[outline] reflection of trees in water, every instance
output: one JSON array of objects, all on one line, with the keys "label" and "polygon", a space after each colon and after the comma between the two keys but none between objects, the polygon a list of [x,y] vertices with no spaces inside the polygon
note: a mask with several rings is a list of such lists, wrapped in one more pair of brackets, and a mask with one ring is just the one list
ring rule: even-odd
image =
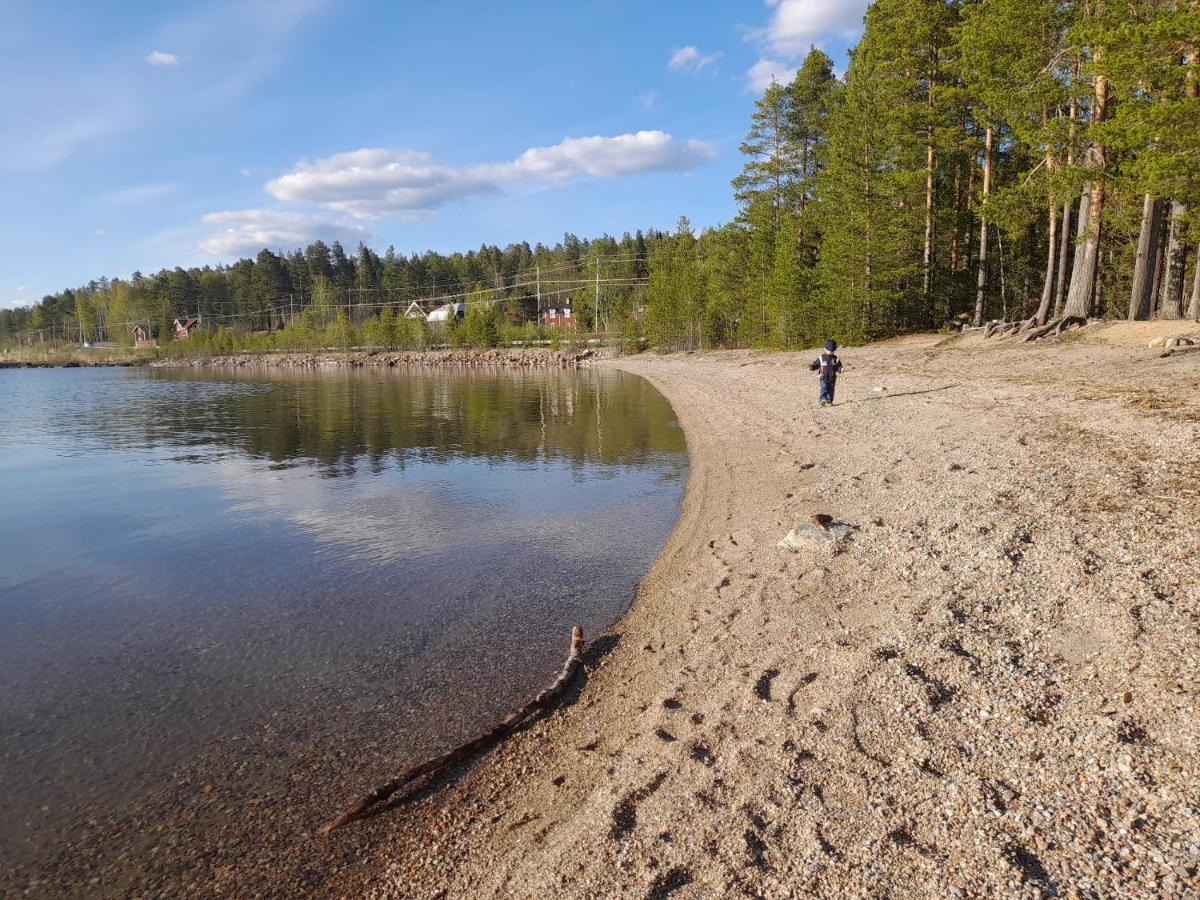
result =
[{"label": "reflection of trees in water", "polygon": [[[643,379],[611,372],[553,373],[434,373],[384,377],[368,374],[257,373],[250,379],[153,371],[148,396],[99,417],[95,427],[102,433],[136,431],[142,440],[166,447],[225,446],[281,464],[296,459],[317,460],[329,476],[349,474],[357,463],[368,461],[373,469],[415,461],[436,461],[454,456],[514,461],[567,460],[575,464],[643,464],[651,454],[684,452],[684,438],[665,399]],[[253,388],[248,390],[204,390],[205,383]]]}]

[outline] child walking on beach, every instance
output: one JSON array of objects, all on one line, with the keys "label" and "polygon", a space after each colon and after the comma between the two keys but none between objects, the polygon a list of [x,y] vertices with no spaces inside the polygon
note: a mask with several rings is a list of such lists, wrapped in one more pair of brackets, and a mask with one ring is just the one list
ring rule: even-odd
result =
[{"label": "child walking on beach", "polygon": [[820,395],[819,404],[824,406],[833,404],[837,377],[842,370],[842,363],[835,353],[837,346],[836,341],[828,338],[824,343],[824,352],[810,364],[810,370],[819,372]]}]

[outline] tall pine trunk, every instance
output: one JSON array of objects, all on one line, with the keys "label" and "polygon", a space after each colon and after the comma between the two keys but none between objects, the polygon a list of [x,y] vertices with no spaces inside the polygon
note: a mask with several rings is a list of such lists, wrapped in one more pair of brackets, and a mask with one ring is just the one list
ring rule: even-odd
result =
[{"label": "tall pine trunk", "polygon": [[[1186,96],[1194,103],[1200,96],[1200,74],[1197,70],[1200,66],[1200,49],[1192,49],[1188,57],[1189,70],[1187,76]],[[1200,246],[1197,246],[1194,275],[1188,313],[1188,317],[1196,321],[1200,321]]]},{"label": "tall pine trunk", "polygon": [[1154,292],[1154,278],[1159,252],[1158,248],[1161,238],[1163,204],[1153,198],[1150,194],[1145,194],[1143,202],[1143,212],[1136,253],[1134,274],[1132,282],[1128,318],[1132,320],[1148,319],[1151,315]]},{"label": "tall pine trunk", "polygon": [[1195,265],[1188,315],[1190,319],[1200,322],[1200,245],[1197,246]]},{"label": "tall pine trunk", "polygon": [[[974,322],[976,326],[982,325],[985,311],[985,294],[987,274],[987,254],[988,220],[986,214],[981,217],[980,232],[980,248],[978,264]],[[990,193],[993,139],[993,129],[991,125],[986,128],[985,139],[983,178],[983,195],[985,202]]]},{"label": "tall pine trunk", "polygon": [[[1080,224],[1085,227],[1083,244],[1076,256],[1076,268],[1072,274],[1071,285],[1064,312],[1068,316],[1087,317],[1090,311],[1099,268],[1099,245],[1105,195],[1104,181],[1097,177],[1084,192],[1088,199],[1086,216],[1081,205]],[[1097,124],[1105,119],[1108,91],[1108,78],[1102,74],[1096,74],[1094,81],[1094,99],[1091,122]],[[1094,143],[1090,150],[1089,167],[1103,171],[1105,167],[1105,147],[1099,143]],[[1098,48],[1093,56],[1098,63],[1102,58],[1102,51]]]},{"label": "tall pine trunk", "polygon": [[1183,316],[1183,290],[1185,271],[1185,256],[1186,250],[1182,235],[1183,219],[1187,212],[1187,204],[1180,201],[1173,201],[1171,205],[1171,221],[1160,294],[1160,317],[1164,319],[1177,319]]},{"label": "tall pine trunk", "polygon": [[925,198],[926,203],[923,257],[923,293],[930,325],[935,322],[933,291],[934,200],[935,149],[933,142],[933,129],[931,125],[927,131],[927,148]]},{"label": "tall pine trunk", "polygon": [[1071,238],[1071,222],[1074,203],[1071,199],[1063,203],[1063,213],[1060,231],[1062,235],[1059,248],[1059,256],[1056,279],[1055,292],[1054,317],[1060,317],[1065,306],[1067,278],[1071,260],[1071,251],[1074,244]]},{"label": "tall pine trunk", "polygon": [[[1073,201],[1069,198],[1064,204],[1062,231],[1063,239],[1061,243],[1055,302],[1055,318],[1061,317],[1065,311],[1068,268],[1074,273],[1074,261],[1071,254],[1072,249],[1078,250],[1079,238],[1082,233],[1080,225],[1086,218],[1085,209],[1081,206],[1078,218],[1075,241],[1070,241]],[[1077,136],[1078,102],[1075,92],[1071,91],[1069,107],[1069,128],[1067,146],[1067,168],[1074,167],[1076,159],[1075,153]],[[1078,76],[1080,67],[1080,58],[1076,55],[1072,65],[1071,76],[1072,83]]]},{"label": "tall pine trunk", "polygon": [[950,269],[951,273],[957,272],[959,267],[959,251],[961,206],[961,164],[956,164],[954,180],[953,229],[950,247]]},{"label": "tall pine trunk", "polygon": [[1053,295],[1056,258],[1057,258],[1057,217],[1058,207],[1056,202],[1052,199],[1049,204],[1048,219],[1048,247],[1046,267],[1041,299],[1035,317],[1036,324],[1041,325],[1045,324],[1048,316]]}]

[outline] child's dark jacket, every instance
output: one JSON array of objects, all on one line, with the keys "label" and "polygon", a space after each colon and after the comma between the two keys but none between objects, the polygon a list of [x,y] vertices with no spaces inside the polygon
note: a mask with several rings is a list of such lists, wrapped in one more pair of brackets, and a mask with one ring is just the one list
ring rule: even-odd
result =
[{"label": "child's dark jacket", "polygon": [[818,372],[820,381],[832,384],[836,382],[837,375],[842,371],[842,361],[833,353],[825,352],[810,364],[810,370]]}]

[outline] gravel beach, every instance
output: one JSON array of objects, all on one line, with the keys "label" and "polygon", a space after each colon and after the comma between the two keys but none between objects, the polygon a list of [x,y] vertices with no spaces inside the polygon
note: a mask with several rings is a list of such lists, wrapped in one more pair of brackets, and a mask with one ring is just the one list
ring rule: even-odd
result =
[{"label": "gravel beach", "polygon": [[[1096,328],[1037,346],[920,336],[846,352],[837,406],[819,410],[806,356],[727,353],[631,358],[612,363],[650,379],[673,403],[687,434],[693,469],[682,519],[621,625],[601,642],[579,697],[436,792],[391,809],[387,836],[370,826],[362,834],[389,863],[371,892],[393,897],[1194,896],[1200,889],[1198,575],[1200,571],[1200,355],[1147,350],[1143,333]],[[779,548],[788,529],[819,511],[858,528],[847,538]]]}]

